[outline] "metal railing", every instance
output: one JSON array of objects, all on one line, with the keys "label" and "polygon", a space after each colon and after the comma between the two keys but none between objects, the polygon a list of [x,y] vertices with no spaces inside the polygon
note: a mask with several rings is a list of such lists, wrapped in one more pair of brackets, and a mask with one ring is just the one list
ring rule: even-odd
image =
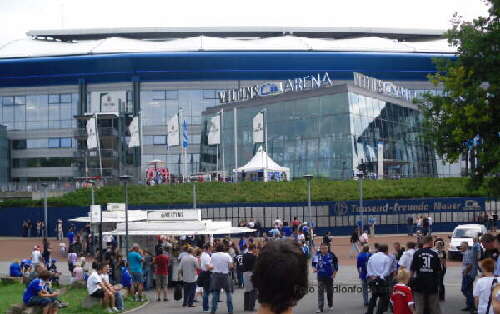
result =
[{"label": "metal railing", "polygon": [[45,190],[43,184],[47,184],[47,192],[68,192],[76,190],[78,187],[78,183],[66,181],[67,182],[62,182],[56,181],[58,182],[18,182],[0,183],[0,192],[41,192]]}]

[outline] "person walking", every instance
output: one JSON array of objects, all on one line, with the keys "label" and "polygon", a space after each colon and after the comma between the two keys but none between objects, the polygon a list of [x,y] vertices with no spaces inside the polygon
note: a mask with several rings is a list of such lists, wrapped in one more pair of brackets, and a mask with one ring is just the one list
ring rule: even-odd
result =
[{"label": "person walking", "polygon": [[408,216],[407,220],[407,224],[408,236],[413,236],[413,229],[414,221],[412,216]]},{"label": "person walking", "polygon": [[437,253],[433,248],[433,240],[432,236],[425,236],[422,241],[423,247],[414,253],[411,269],[412,278],[414,278],[414,295],[417,314],[423,314],[426,307],[428,309],[430,314],[441,314],[441,310],[438,297],[438,286],[441,269],[441,264]]},{"label": "person walking", "polygon": [[144,251],[143,271],[144,275],[144,287],[145,291],[148,291],[153,288],[153,258],[150,252],[146,251]]},{"label": "person walking", "polygon": [[358,272],[360,281],[361,279],[362,286],[363,302],[364,306],[368,306],[369,302],[368,296],[368,292],[367,269],[367,264],[371,254],[369,251],[369,246],[363,246],[362,249],[361,253],[358,254],[357,259],[357,268]]},{"label": "person walking", "polygon": [[198,286],[203,287],[202,307],[204,312],[208,312],[209,310],[210,281],[211,275],[211,270],[214,268],[211,264],[211,257],[210,255],[212,251],[211,245],[207,243],[203,246],[203,250],[200,256],[200,266],[201,272],[198,277]]},{"label": "person walking", "polygon": [[183,286],[184,290],[183,307],[194,307],[193,303],[196,291],[196,285],[198,264],[197,260],[193,254],[193,248],[189,247],[187,250],[187,255],[183,256],[180,262],[180,272],[182,276]]},{"label": "person walking", "polygon": [[477,272],[474,266],[474,254],[472,249],[468,245],[467,241],[461,242],[461,250],[463,254],[463,258],[462,263],[463,264],[462,271],[462,280],[461,291],[466,299],[466,307],[461,311],[466,311],[473,312],[475,309],[473,294],[473,284],[475,279],[477,275]]},{"label": "person walking", "polygon": [[447,254],[444,247],[444,243],[443,239],[439,238],[435,240],[435,245],[441,265],[442,270],[440,274],[440,277],[438,289],[439,298],[440,302],[445,300],[445,294],[444,277],[446,273],[447,263],[446,264],[447,258]]},{"label": "person walking", "polygon": [[157,249],[158,255],[154,259],[153,263],[155,267],[155,278],[157,298],[158,303],[161,299],[161,295],[163,294],[163,301],[167,302],[168,300],[167,294],[168,280],[168,272],[169,258],[166,253],[162,247]]},{"label": "person walking", "polygon": [[218,243],[215,249],[216,252],[212,254],[211,259],[211,263],[213,267],[211,280],[211,285],[210,289],[212,294],[212,304],[211,313],[215,313],[217,310],[217,306],[220,296],[220,292],[222,288],[226,294],[226,299],[228,312],[231,314],[233,313],[232,293],[232,285],[229,276],[230,271],[234,268],[233,260],[229,254],[224,251],[224,246],[222,243]]},{"label": "person walking", "polygon": [[323,243],[320,247],[320,251],[315,255],[312,261],[313,271],[317,273],[318,287],[318,308],[316,313],[322,313],[324,310],[324,295],[326,291],[328,305],[328,309],[330,312],[333,308],[333,281],[338,270],[338,260],[334,253],[330,251],[328,246]]},{"label": "person walking", "polygon": [[132,277],[132,295],[135,301],[143,302],[143,282],[144,280],[142,262],[143,264],[144,259],[140,252],[139,244],[134,243],[131,250],[128,254],[127,258],[129,266],[130,273]]},{"label": "person walking", "polygon": [[254,311],[255,307],[256,299],[256,291],[253,285],[252,281],[253,269],[257,258],[255,252],[255,244],[251,243],[248,248],[248,252],[243,255],[243,271],[244,293],[244,311]]},{"label": "person walking", "polygon": [[[389,301],[390,287],[389,277],[390,278],[393,260],[388,255],[388,246],[385,244],[378,244],[378,252],[372,255],[369,259],[367,265],[367,274],[369,281],[368,281],[372,294],[368,305],[367,314],[373,314],[376,305],[377,307],[377,314],[381,314],[387,311]],[[379,301],[377,306],[377,300]]]},{"label": "person walking", "polygon": [[354,258],[359,254],[359,249],[358,245],[359,239],[359,234],[357,226],[353,231],[350,239],[351,247],[351,257]]}]

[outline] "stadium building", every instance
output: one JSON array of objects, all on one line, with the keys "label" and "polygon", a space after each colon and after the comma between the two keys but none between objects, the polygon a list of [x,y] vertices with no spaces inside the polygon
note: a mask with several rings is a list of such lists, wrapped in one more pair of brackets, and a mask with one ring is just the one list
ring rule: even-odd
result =
[{"label": "stadium building", "polygon": [[[436,72],[432,58],[453,58],[455,52],[442,37],[442,31],[359,28],[318,28],[236,27],[232,28],[150,28],[29,31],[28,38],[10,42],[0,48],[0,123],[6,126],[10,149],[8,160],[11,181],[67,181],[76,177],[101,175],[111,180],[128,173],[140,182],[150,161],[162,161],[173,175],[185,175],[214,170],[224,171],[227,175],[250,159],[258,145],[252,142],[252,118],[260,111],[267,111],[267,146],[270,157],[283,166],[290,167],[292,178],[308,173],[334,178],[352,177],[359,164],[366,164],[369,172],[378,173],[381,159],[384,176],[460,176],[460,165],[442,165],[429,146],[422,142],[422,113],[408,96],[440,91],[428,82],[427,75]],[[167,122],[179,112],[186,123],[186,131],[178,146],[167,143]],[[208,119],[222,112],[222,144],[214,146],[207,143]],[[97,120],[98,149],[87,149],[87,124],[93,117]],[[130,126],[135,116],[139,122],[140,145],[129,148]],[[266,97],[248,97],[255,86],[272,88]],[[331,82],[318,88],[312,88],[319,74],[322,80],[326,74]],[[273,94],[274,88],[292,81],[291,88]],[[392,85],[391,92],[378,87]]]}]

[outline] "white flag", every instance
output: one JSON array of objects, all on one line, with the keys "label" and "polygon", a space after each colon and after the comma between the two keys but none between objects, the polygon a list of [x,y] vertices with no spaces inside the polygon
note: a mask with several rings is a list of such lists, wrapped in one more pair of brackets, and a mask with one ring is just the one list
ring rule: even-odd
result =
[{"label": "white flag", "polygon": [[221,141],[220,136],[221,135],[220,130],[220,115],[218,114],[210,119],[209,121],[208,130],[208,145],[213,145],[220,144]]},{"label": "white flag", "polygon": [[138,147],[140,146],[139,131],[139,124],[138,117],[134,117],[132,121],[129,126],[129,130],[131,135],[130,137],[130,141],[129,142],[128,147]]},{"label": "white flag", "polygon": [[260,111],[253,119],[253,143],[260,143],[264,142],[264,114]]},{"label": "white flag", "polygon": [[91,118],[87,121],[86,129],[87,127],[87,148],[90,149],[96,148],[98,147],[98,143],[96,123],[97,122],[95,117]]},{"label": "white flag", "polygon": [[180,137],[179,130],[179,116],[180,115],[176,114],[167,122],[167,143],[169,147],[172,146],[179,146],[180,144],[180,140],[179,142]]}]

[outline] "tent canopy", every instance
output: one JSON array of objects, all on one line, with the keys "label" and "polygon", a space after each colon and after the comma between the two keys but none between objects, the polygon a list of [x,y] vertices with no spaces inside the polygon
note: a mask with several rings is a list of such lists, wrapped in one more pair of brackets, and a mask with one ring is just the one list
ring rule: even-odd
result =
[{"label": "tent canopy", "polygon": [[[129,235],[177,235],[175,236],[184,235],[199,235],[222,234],[244,233],[255,232],[254,229],[238,227],[232,227],[231,222],[221,221],[204,220],[202,221],[183,221],[161,222],[135,222],[129,223]],[[125,235],[125,223],[119,223],[114,231],[105,233],[105,234],[120,235]]]},{"label": "tent canopy", "polygon": [[[125,222],[125,212],[121,211],[110,211],[102,210],[102,223],[114,223]],[[128,221],[131,222],[138,221],[142,221],[147,219],[147,211],[143,210],[129,210],[128,213]],[[89,216],[85,217],[80,217],[72,219],[68,220],[74,222],[87,223],[99,223],[100,219],[95,221],[91,221],[90,213],[89,211]]]},{"label": "tent canopy", "polygon": [[274,172],[283,172],[287,174],[287,178],[291,177],[290,176],[290,168],[286,167],[282,167],[272,160],[268,155],[263,149],[261,145],[258,150],[251,160],[245,165],[239,168],[233,170],[238,173],[245,172],[257,172],[261,171]]}]

